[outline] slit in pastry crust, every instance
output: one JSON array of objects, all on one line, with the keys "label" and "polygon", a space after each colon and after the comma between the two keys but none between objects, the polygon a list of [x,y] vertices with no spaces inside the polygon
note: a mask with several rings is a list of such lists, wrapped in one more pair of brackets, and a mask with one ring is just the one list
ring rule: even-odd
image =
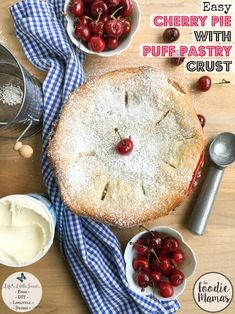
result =
[{"label": "slit in pastry crust", "polygon": [[145,190],[143,182],[141,186],[142,188],[143,194],[146,195],[146,191]]},{"label": "slit in pastry crust", "polygon": [[170,112],[170,110],[168,110],[156,124],[157,125],[159,125],[167,116]]},{"label": "slit in pastry crust", "polygon": [[127,102],[129,101],[128,97],[128,93],[129,92],[125,91],[125,107],[127,108],[129,103]]},{"label": "slit in pastry crust", "polygon": [[170,163],[166,161],[163,161],[164,163],[171,167],[175,169],[177,169],[177,167]]},{"label": "slit in pastry crust", "polygon": [[172,85],[176,90],[182,94],[185,94],[186,96],[186,91],[184,87],[178,82],[174,80],[170,80],[170,78],[168,81],[170,85]]},{"label": "slit in pastry crust", "polygon": [[108,189],[109,185],[109,182],[107,182],[103,190],[101,198],[102,202],[104,200],[107,194]]}]

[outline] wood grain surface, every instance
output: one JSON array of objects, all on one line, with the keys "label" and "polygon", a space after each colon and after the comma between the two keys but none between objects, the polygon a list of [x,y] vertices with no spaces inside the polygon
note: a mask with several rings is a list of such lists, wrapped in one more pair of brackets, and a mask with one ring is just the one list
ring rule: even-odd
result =
[{"label": "wood grain surface", "polygon": [[[197,111],[205,116],[207,121],[205,132],[208,142],[217,134],[223,131],[235,132],[235,75],[211,75],[214,81],[224,78],[231,80],[231,85],[214,85],[208,93],[197,93],[193,87],[200,74],[184,74],[183,67],[171,67],[166,59],[144,59],[139,56],[139,44],[145,43],[161,42],[162,30],[149,29],[150,13],[200,13],[200,1],[172,0],[168,1],[140,0],[140,5],[142,14],[141,25],[129,49],[118,57],[104,58],[88,56],[86,60],[85,67],[88,78],[116,68],[127,66],[144,65],[148,64],[169,72],[183,81],[187,86]],[[148,226],[167,225],[179,230],[194,250],[197,258],[198,264],[196,272],[188,281],[186,290],[180,298],[182,306],[180,313],[185,314],[192,313],[197,314],[205,313],[198,308],[193,299],[192,288],[197,278],[204,273],[214,271],[223,273],[235,284],[235,247],[234,243],[235,233],[235,167],[233,166],[226,170],[206,233],[203,237],[194,236],[187,230],[186,225],[191,210],[200,188],[200,184],[195,192],[187,201],[168,216],[149,223]],[[32,313],[38,314],[47,314],[51,313],[60,314],[84,314],[89,313],[87,306],[75,284],[66,263],[60,254],[56,242],[46,256],[34,265],[21,269],[32,273],[39,278],[43,287],[43,297],[41,303]],[[0,196],[17,193],[40,192],[45,192],[40,172],[41,150],[41,134],[39,133],[24,141],[34,147],[35,152],[33,158],[29,160],[25,160],[20,157],[12,150],[13,142],[9,140],[0,139]],[[12,0],[0,0],[0,7],[1,16],[0,23],[0,42],[10,49],[26,69],[42,81],[46,74],[37,70],[28,62],[16,37],[11,17],[9,11],[9,6],[16,2]],[[132,228],[124,231],[114,229],[120,240],[123,247],[132,236],[138,232],[138,228]],[[16,269],[11,268],[0,265],[0,287],[8,275],[12,274]],[[191,43],[191,29],[182,29],[179,43]],[[6,314],[13,313],[4,304],[0,296],[0,314]],[[235,314],[235,301],[222,313],[229,314]],[[205,168],[201,182],[206,175],[206,168]]]}]

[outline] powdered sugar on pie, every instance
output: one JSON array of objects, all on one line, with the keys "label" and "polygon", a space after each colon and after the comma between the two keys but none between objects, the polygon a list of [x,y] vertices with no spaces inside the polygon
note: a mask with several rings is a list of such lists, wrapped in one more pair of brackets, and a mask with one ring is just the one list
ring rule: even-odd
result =
[{"label": "powdered sugar on pie", "polygon": [[[50,143],[49,154],[54,167],[62,197],[70,209],[79,214],[121,227],[128,227],[167,214],[186,198],[187,190],[201,153],[204,147],[203,133],[196,114],[184,89],[179,83],[169,80],[165,75],[150,67],[141,67],[137,68],[128,68],[108,73],[85,84],[72,94],[69,100],[64,107],[55,133]],[[125,138],[130,136],[134,144],[134,148],[130,155],[124,156],[117,153],[115,148],[120,139],[114,129],[118,128],[120,134]]]}]

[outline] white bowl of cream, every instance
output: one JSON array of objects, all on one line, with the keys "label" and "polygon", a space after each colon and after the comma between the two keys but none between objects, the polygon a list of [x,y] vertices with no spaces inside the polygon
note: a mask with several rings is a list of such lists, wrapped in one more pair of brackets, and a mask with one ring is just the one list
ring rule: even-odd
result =
[{"label": "white bowl of cream", "polygon": [[43,257],[52,245],[55,231],[56,217],[51,204],[46,198],[38,194],[29,194],[27,195],[12,195],[4,197],[0,199],[0,263],[12,267],[19,267],[31,265]]}]

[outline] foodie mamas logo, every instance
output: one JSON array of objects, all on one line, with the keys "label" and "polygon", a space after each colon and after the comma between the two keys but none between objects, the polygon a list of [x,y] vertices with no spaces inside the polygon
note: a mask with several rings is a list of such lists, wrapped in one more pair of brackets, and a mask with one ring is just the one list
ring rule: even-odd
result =
[{"label": "foodie mamas logo", "polygon": [[222,311],[229,306],[233,298],[233,287],[231,281],[227,277],[220,273],[215,272],[211,272],[205,274],[198,278],[194,286],[193,291],[194,299],[197,305],[203,310],[207,312],[214,313]]}]

